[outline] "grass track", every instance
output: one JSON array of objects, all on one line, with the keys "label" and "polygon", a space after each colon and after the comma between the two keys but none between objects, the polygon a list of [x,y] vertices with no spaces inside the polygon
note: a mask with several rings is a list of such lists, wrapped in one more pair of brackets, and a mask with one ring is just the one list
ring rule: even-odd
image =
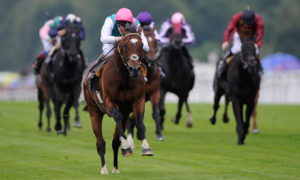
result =
[{"label": "grass track", "polygon": [[[0,179],[126,179],[130,180],[135,179],[240,179],[300,179],[300,106],[264,105],[260,105],[258,109],[258,126],[262,133],[258,135],[248,134],[244,146],[236,146],[237,138],[235,131],[235,123],[231,109],[229,109],[230,123],[225,125],[221,120],[222,106],[218,114],[217,124],[214,126],[210,125],[208,119],[212,113],[212,105],[206,104],[192,104],[191,108],[193,115],[194,127],[188,130],[185,126],[185,111],[183,114],[183,118],[178,126],[171,123],[170,119],[174,115],[177,104],[167,104],[167,110],[165,128],[164,132],[165,142],[156,142],[154,132],[154,123],[151,117],[151,110],[148,102],[146,109],[145,122],[147,130],[146,135],[149,143],[154,153],[154,157],[141,157],[141,141],[134,141],[137,147],[134,151],[134,155],[130,157],[121,157],[119,151],[119,167],[121,174],[117,175],[111,173],[113,162],[111,143],[114,126],[113,119],[105,117],[104,124],[104,137],[106,141],[106,163],[110,174],[106,176],[100,175],[100,159],[96,151],[95,138],[92,131],[88,113],[81,112],[82,129],[72,128],[67,137],[55,134],[53,130],[49,134],[45,130],[45,117],[43,130],[39,131],[37,127],[38,121],[38,106],[36,102],[0,102]],[[73,124],[74,114],[72,109],[71,123]],[[53,129],[54,123],[54,114],[51,123]]]}]

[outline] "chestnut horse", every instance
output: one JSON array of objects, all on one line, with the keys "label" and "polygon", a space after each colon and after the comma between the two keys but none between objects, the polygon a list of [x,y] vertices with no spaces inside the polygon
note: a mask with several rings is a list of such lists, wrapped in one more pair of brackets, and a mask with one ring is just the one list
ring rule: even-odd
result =
[{"label": "chestnut horse", "polygon": [[[150,26],[143,26],[143,31],[147,39],[149,48],[149,51],[142,59],[143,64],[145,64],[147,68],[147,80],[148,80],[146,84],[146,101],[150,100],[150,101],[152,105],[152,116],[155,122],[156,128],[156,139],[161,141],[164,140],[163,135],[162,137],[161,130],[159,120],[160,119],[159,115],[159,111],[160,89],[160,82],[161,84],[160,74],[158,69],[157,58],[157,50],[158,52],[157,42],[154,33],[156,29],[156,27],[151,28]],[[130,145],[131,148],[134,148],[133,137],[134,118],[130,118],[127,129],[128,131],[128,141]]]},{"label": "chestnut horse", "polygon": [[[232,101],[232,105],[235,117],[237,123],[236,127],[236,131],[238,135],[238,144],[240,145],[244,144],[244,141],[249,128],[250,118],[254,110],[255,106],[255,102],[256,96],[258,92],[260,84],[260,74],[262,71],[262,67],[259,60],[256,56],[255,47],[254,43],[251,39],[242,40],[241,52],[233,57],[231,61],[228,65],[226,80],[230,88],[230,92],[226,94],[224,89],[221,85],[219,78],[218,80],[215,73],[214,80],[214,103],[213,110],[214,108],[214,113],[210,120],[212,124],[216,124],[216,114],[219,107],[219,103],[221,96],[225,94],[225,111],[223,115],[223,121],[228,123],[227,109],[229,102]],[[246,120],[244,123],[244,104],[246,107],[246,112],[245,114]]]},{"label": "chestnut horse", "polygon": [[87,109],[89,113],[93,130],[96,137],[96,145],[98,153],[101,159],[102,165],[101,174],[108,174],[105,162],[105,142],[102,133],[102,122],[104,114],[114,118],[116,124],[112,142],[112,146],[114,154],[114,165],[112,173],[119,173],[118,164],[118,150],[121,144],[121,151],[123,156],[130,156],[132,152],[124,133],[126,124],[130,113],[133,112],[134,117],[136,120],[138,139],[142,140],[143,155],[152,155],[152,152],[146,139],[145,134],[145,127],[143,122],[145,105],[145,88],[146,86],[143,74],[141,72],[141,63],[140,59],[143,53],[142,49],[143,45],[141,37],[141,27],[137,33],[132,33],[128,31],[123,27],[119,27],[122,38],[119,42],[115,51],[103,68],[100,76],[98,82],[99,91],[93,92],[90,88],[88,81],[89,72],[85,77],[83,87],[84,95],[87,105]]}]

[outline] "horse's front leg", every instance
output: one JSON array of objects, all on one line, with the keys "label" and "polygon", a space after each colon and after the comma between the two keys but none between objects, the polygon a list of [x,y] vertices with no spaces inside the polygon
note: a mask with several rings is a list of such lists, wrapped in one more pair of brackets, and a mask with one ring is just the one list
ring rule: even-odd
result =
[{"label": "horse's front leg", "polygon": [[185,101],[186,100],[183,100],[187,98],[179,97],[178,108],[176,115],[172,120],[175,124],[179,124],[179,121],[181,117],[182,106]]},{"label": "horse's front leg", "polygon": [[235,98],[232,98],[232,103],[235,117],[237,125],[236,126],[236,131],[238,135],[238,144],[240,145],[244,144],[243,131],[244,124],[243,121],[243,111],[242,104],[238,98],[237,97],[233,97]]},{"label": "horse's front leg", "polygon": [[152,112],[153,110],[152,116],[155,122],[156,128],[156,139],[160,141],[163,141],[164,139],[163,135],[162,137],[160,122],[159,109],[159,107],[160,91],[157,91],[151,95],[150,99],[152,106]]},{"label": "horse's front leg", "polygon": [[109,115],[113,117],[115,121],[117,126],[118,132],[119,141],[121,142],[121,147],[122,155],[124,156],[128,156],[132,155],[132,151],[130,147],[128,142],[124,133],[123,123],[123,121],[127,122],[125,121],[128,119],[124,120],[123,115],[119,110],[117,105],[113,105],[113,104],[108,102],[106,103],[107,107],[107,112],[109,112]]},{"label": "horse's front leg", "polygon": [[69,120],[69,113],[70,109],[73,105],[74,101],[73,103],[73,96],[70,96],[70,98],[67,103],[64,109],[63,115],[64,123],[64,127],[63,134],[66,135],[67,135],[67,130],[70,129]]},{"label": "horse's front leg", "polygon": [[255,105],[255,101],[253,100],[254,101],[249,101],[251,102],[247,103],[246,112],[246,119],[244,127],[244,140],[246,136],[247,133],[248,135],[250,120],[251,116],[254,110]]},{"label": "horse's front leg", "polygon": [[164,122],[165,108],[164,103],[166,94],[166,90],[161,89],[160,98],[159,106],[160,118],[160,126],[162,131],[164,128],[163,124]]},{"label": "horse's front leg", "polygon": [[145,102],[145,98],[141,98],[141,99],[133,104],[133,111],[136,122],[137,130],[137,138],[140,140],[142,140],[142,144],[141,146],[143,150],[142,156],[152,156],[153,154],[147,141],[145,135],[146,129],[143,121],[144,119]]},{"label": "horse's front leg", "polygon": [[58,101],[54,99],[53,101],[54,103],[54,108],[56,119],[55,129],[57,133],[58,134],[62,133],[61,128],[62,130],[62,126],[60,120],[61,122],[61,116],[60,112],[61,114],[60,110],[61,112],[62,101]]}]

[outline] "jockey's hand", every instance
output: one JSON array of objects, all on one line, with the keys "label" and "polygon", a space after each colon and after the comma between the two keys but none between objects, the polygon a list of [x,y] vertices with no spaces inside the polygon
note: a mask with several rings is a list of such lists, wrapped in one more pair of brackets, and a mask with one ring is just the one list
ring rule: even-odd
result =
[{"label": "jockey's hand", "polygon": [[55,45],[57,41],[56,38],[57,37],[53,37],[53,39],[52,37],[50,41],[52,45]]},{"label": "jockey's hand", "polygon": [[66,29],[65,28],[57,32],[58,35],[62,37],[63,36],[66,34]]},{"label": "jockey's hand", "polygon": [[229,47],[229,43],[227,42],[223,42],[222,47],[223,52],[224,51]]},{"label": "jockey's hand", "polygon": [[122,39],[122,35],[121,37],[117,37],[116,36],[115,41],[118,42]]}]

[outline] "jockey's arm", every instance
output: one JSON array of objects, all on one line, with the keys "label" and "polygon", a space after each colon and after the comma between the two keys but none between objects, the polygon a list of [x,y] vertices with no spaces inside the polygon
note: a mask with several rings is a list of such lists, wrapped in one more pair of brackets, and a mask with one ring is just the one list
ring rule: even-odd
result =
[{"label": "jockey's arm", "polygon": [[112,36],[112,32],[114,25],[112,20],[110,19],[112,18],[107,17],[105,20],[103,27],[102,25],[100,40],[103,44],[113,44],[119,40],[121,38],[119,37]]},{"label": "jockey's arm", "polygon": [[195,38],[194,34],[191,29],[190,25],[186,24],[182,27],[185,29],[185,35],[186,35],[183,39],[183,41],[182,39],[183,44],[187,45],[192,44],[195,42]]},{"label": "jockey's arm", "polygon": [[164,44],[168,44],[169,42],[169,38],[167,37],[166,36],[168,30],[171,26],[169,22],[165,21],[162,25],[159,33],[159,37],[160,43]]}]

